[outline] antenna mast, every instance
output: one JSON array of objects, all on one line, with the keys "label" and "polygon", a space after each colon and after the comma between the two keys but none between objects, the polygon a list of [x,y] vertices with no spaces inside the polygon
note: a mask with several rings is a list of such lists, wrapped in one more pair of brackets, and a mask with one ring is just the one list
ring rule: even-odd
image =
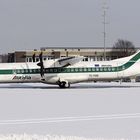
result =
[{"label": "antenna mast", "polygon": [[104,39],[103,37],[104,43],[104,62],[106,59],[106,35],[107,37],[106,28],[107,23],[108,24],[106,20],[107,11],[108,9],[107,4],[105,1],[103,4],[102,10],[103,8],[103,35]]}]

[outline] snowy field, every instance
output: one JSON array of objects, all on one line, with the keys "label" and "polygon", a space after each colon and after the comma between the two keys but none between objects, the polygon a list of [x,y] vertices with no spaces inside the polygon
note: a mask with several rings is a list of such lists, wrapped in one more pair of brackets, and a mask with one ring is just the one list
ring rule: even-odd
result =
[{"label": "snowy field", "polygon": [[[87,83],[72,85],[71,89],[60,89],[56,86],[53,86],[41,84],[0,84],[0,135],[1,133],[0,139],[4,139],[11,140],[15,135],[6,136],[9,134],[18,134],[18,139],[19,140],[26,136],[31,138],[27,139],[45,139],[49,140],[52,139],[58,140],[64,139],[71,140],[75,139],[82,140],[85,138],[91,138],[91,140],[94,140],[94,138],[107,139],[122,139],[120,138],[129,139],[140,139],[140,83]],[[30,136],[33,134],[43,135],[37,138],[33,138],[38,135]],[[19,135],[19,134],[31,134],[29,135]],[[64,137],[62,136],[72,136],[70,137]],[[46,137],[42,136],[49,135]],[[5,137],[1,135],[6,135]]]}]

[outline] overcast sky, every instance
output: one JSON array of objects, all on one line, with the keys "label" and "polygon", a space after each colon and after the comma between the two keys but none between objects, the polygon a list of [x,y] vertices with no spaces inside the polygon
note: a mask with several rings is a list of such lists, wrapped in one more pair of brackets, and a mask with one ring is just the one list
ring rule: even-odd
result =
[{"label": "overcast sky", "polygon": [[[102,22],[103,20],[102,15],[103,13],[102,8],[102,4],[104,0],[0,0],[0,53],[2,53],[19,50],[27,50],[38,49],[41,47],[78,47],[103,47],[103,26]],[[140,0],[106,0],[109,8],[107,12],[107,20],[109,23],[107,26],[107,46],[111,47],[119,38],[129,40],[133,42],[136,47],[140,47]]]}]

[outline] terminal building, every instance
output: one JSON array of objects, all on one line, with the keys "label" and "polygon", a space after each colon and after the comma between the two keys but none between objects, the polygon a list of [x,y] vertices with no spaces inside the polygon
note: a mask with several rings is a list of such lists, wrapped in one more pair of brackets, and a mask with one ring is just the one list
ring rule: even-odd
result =
[{"label": "terminal building", "polygon": [[[65,48],[61,47],[61,48],[56,47],[54,48],[44,47],[39,50],[34,49],[36,50],[24,51],[16,51],[7,55],[7,58],[5,55],[1,61],[2,62],[33,62],[33,56],[35,53],[35,60],[36,62],[39,61],[39,55],[42,51],[43,55],[43,60],[47,60],[59,58],[73,56],[84,56],[84,60],[82,61],[103,61],[104,59],[104,48],[92,48],[94,47],[88,48],[79,48],[73,47]],[[119,50],[112,50],[112,48],[106,48],[106,59],[107,61],[119,58],[119,53],[115,53]]]}]

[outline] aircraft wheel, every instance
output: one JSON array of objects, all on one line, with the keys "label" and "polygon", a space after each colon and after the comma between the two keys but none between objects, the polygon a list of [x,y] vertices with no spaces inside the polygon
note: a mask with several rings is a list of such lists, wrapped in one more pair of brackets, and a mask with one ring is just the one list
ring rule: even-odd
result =
[{"label": "aircraft wheel", "polygon": [[60,82],[59,85],[60,88],[69,88],[70,87],[70,83],[62,82]]},{"label": "aircraft wheel", "polygon": [[64,82],[60,82],[59,85],[60,88],[65,88],[66,83]]}]

